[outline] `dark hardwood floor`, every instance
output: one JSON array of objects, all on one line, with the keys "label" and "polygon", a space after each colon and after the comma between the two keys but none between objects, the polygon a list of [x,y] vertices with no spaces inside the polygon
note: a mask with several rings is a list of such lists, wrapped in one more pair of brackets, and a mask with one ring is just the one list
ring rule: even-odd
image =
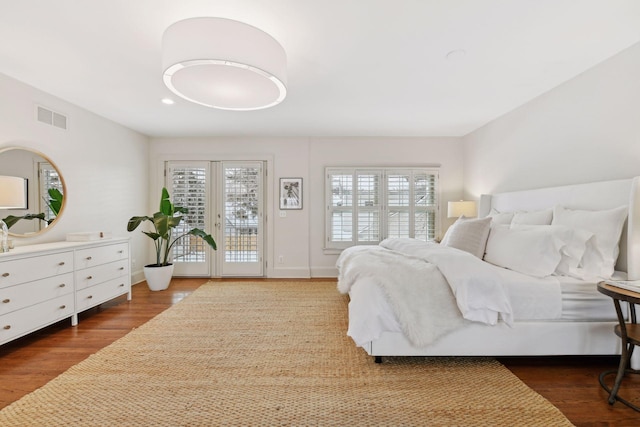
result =
[{"label": "dark hardwood floor", "polygon": [[[170,306],[178,302],[207,280],[205,279],[173,279],[169,290],[160,292],[150,292],[144,283],[133,286],[133,300],[129,303],[124,296],[81,314],[78,327],[71,327],[69,319],[0,347],[0,409],[43,385],[72,366],[131,331]],[[598,378],[601,371],[617,367],[618,357],[524,357],[520,358],[498,358],[501,362],[517,375],[520,379],[555,405],[577,426],[640,426],[640,414],[619,403],[608,405],[606,392],[599,387]],[[621,394],[640,405],[640,378],[632,377],[624,380]]]}]

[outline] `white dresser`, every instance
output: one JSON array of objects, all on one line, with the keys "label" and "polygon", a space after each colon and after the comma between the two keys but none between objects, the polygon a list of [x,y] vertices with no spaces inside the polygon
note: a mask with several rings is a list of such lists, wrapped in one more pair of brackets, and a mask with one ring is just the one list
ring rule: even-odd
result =
[{"label": "white dresser", "polygon": [[0,253],[0,345],[63,319],[71,318],[71,325],[77,325],[79,312],[86,310],[123,294],[127,294],[127,299],[131,300],[131,289],[129,243],[127,238],[115,238],[92,242],[58,242],[18,247],[7,253]]}]

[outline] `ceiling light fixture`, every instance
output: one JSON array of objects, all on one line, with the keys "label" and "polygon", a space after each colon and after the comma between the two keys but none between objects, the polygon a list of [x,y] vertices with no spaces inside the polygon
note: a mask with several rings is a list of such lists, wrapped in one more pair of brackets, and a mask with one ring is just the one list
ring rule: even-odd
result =
[{"label": "ceiling light fixture", "polygon": [[286,53],[280,44],[268,34],[248,24],[224,18],[203,17],[186,19],[175,23],[168,27],[163,36],[162,49],[163,80],[167,87],[175,94],[189,101],[202,105],[220,109],[241,111],[263,109],[279,104],[286,97]]}]

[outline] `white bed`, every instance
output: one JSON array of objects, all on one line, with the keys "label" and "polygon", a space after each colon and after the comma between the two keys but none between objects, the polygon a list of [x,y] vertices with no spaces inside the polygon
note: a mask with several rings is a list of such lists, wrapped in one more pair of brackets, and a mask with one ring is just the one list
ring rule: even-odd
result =
[{"label": "white bed", "polygon": [[[468,320],[444,334],[428,345],[416,346],[402,332],[394,315],[389,313],[385,295],[374,286],[370,286],[371,276],[355,274],[358,278],[350,290],[350,333],[356,342],[379,362],[382,356],[519,356],[542,355],[620,355],[620,340],[613,332],[616,317],[611,300],[597,292],[595,278],[585,281],[563,276],[553,276],[542,279],[532,278],[500,268],[505,280],[520,284],[519,291],[508,290],[514,310],[512,321],[501,320],[492,325]],[[598,211],[627,206],[626,218],[619,243],[619,254],[615,268],[615,279],[640,280],[640,178],[486,195],[480,197],[479,218],[486,217],[492,212],[538,211],[560,205],[568,209]],[[544,297],[541,285],[545,280],[554,283],[554,292],[560,292],[561,298],[545,311],[527,312],[529,302]],[[634,357],[634,365],[640,360]]]}]

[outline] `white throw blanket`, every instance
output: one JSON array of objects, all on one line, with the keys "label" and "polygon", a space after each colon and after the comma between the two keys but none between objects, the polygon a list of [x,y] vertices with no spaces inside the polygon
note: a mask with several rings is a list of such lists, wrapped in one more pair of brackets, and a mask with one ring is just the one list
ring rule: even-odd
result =
[{"label": "white throw blanket", "polygon": [[406,256],[397,252],[377,246],[355,247],[344,250],[338,260],[339,275],[338,290],[342,293],[348,293],[351,288],[359,279],[368,284],[377,284],[383,292],[404,334],[415,347],[423,347],[433,342],[442,336],[462,326],[464,322],[450,288],[436,266],[419,259]]},{"label": "white throw blanket", "polygon": [[404,334],[415,347],[422,347],[433,342],[439,337],[460,327],[465,319],[494,325],[500,317],[509,325],[513,321],[509,299],[501,279],[482,261],[472,255],[462,251],[412,239],[393,239],[382,242],[380,246],[353,247],[343,251],[337,262],[339,273],[338,290],[343,293],[348,293],[351,287],[359,280],[377,284],[383,291]]},{"label": "white throw blanket", "polygon": [[458,307],[465,319],[495,325],[500,318],[511,327],[513,323],[513,315],[510,301],[504,281],[494,270],[492,266],[469,253],[453,248],[409,238],[400,238],[381,241],[380,246],[402,253],[408,256],[416,257],[437,265],[449,284],[455,296]]}]

